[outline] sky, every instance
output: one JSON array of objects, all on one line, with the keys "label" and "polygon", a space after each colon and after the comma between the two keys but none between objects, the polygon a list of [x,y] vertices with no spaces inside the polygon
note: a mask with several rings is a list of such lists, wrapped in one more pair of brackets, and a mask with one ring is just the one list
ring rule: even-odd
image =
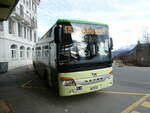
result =
[{"label": "sky", "polygon": [[109,34],[113,39],[114,46],[114,50],[115,50],[128,45],[136,44],[138,40],[142,38],[143,31],[144,29],[149,27],[150,25],[150,0],[41,0],[41,2],[39,6],[38,7],[38,33],[39,37],[42,37],[45,33],[57,20],[58,19],[69,19],[84,20],[96,22],[104,23],[109,25]]}]

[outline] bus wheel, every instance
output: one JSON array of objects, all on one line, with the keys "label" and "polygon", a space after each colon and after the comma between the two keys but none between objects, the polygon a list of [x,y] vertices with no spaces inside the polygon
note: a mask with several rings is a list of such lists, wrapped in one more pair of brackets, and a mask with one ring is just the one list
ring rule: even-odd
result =
[{"label": "bus wheel", "polygon": [[44,76],[44,80],[47,86],[50,87],[49,80],[48,73],[45,69],[44,73],[43,78]]},{"label": "bus wheel", "polygon": [[37,75],[38,74],[35,63],[33,62],[34,71]]}]

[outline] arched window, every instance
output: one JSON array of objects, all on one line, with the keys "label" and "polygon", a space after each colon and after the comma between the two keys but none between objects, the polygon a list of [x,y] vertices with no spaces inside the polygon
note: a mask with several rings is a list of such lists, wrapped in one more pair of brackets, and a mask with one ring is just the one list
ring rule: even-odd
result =
[{"label": "arched window", "polygon": [[31,48],[29,46],[27,49],[27,58],[30,58],[31,50]]},{"label": "arched window", "polygon": [[11,50],[11,58],[13,59],[17,59],[17,47],[18,49],[17,45],[13,44],[13,46],[12,44],[10,48]]},{"label": "arched window", "polygon": [[20,48],[20,57],[22,60],[25,56],[25,48],[26,47],[22,46]]}]

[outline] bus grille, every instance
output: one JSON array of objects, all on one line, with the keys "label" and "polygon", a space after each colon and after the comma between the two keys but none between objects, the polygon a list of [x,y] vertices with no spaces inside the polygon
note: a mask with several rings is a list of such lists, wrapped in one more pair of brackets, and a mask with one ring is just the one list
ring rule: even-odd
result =
[{"label": "bus grille", "polygon": [[107,78],[110,79],[113,77],[112,75],[108,74],[107,75],[103,75],[96,77],[87,78],[75,80],[75,83],[78,84],[85,85],[94,83],[99,82],[101,82],[107,79]]}]

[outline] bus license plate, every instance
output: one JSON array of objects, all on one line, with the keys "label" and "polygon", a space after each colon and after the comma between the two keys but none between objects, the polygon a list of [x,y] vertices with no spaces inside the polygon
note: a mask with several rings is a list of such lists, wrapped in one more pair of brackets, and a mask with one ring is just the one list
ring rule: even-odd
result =
[{"label": "bus license plate", "polygon": [[94,86],[89,89],[94,90],[98,89],[98,86]]}]

